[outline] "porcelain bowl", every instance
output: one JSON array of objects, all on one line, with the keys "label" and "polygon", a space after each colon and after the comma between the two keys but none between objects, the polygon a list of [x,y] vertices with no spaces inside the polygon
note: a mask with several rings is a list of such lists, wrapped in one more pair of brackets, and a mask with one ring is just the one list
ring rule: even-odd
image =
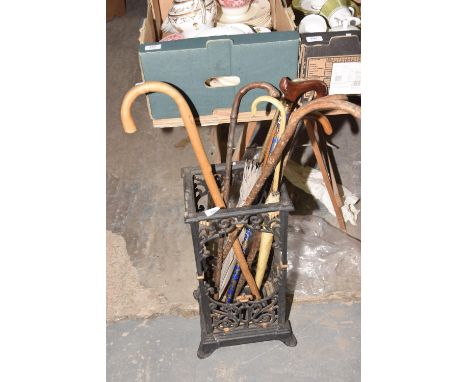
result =
[{"label": "porcelain bowl", "polygon": [[244,14],[248,11],[250,4],[251,0],[218,0],[221,6],[223,14],[227,15],[228,16],[238,16]]}]

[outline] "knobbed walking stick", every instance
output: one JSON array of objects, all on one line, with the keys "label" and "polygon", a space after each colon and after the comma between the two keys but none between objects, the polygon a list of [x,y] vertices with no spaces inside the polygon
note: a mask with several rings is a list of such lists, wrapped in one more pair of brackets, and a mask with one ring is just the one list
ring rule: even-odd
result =
[{"label": "knobbed walking stick", "polygon": [[[222,208],[226,207],[213,175],[211,167],[207,157],[190,108],[186,101],[179,91],[172,86],[166,83],[154,81],[149,81],[136,85],[125,94],[121,107],[121,119],[124,131],[127,133],[134,133],[137,129],[131,114],[131,107],[136,98],[140,95],[152,92],[157,92],[167,95],[173,99],[177,106],[202,173],[213,201],[216,206]],[[260,299],[261,296],[254,279],[250,271],[239,242],[240,241],[236,240],[229,245],[234,248],[234,253],[243,273],[252,292],[256,299]]]},{"label": "knobbed walking stick", "polygon": [[[269,157],[256,184],[255,184],[245,202],[244,206],[250,206],[254,201],[268,178],[272,173],[278,163],[281,159],[283,151],[296,130],[299,123],[306,115],[315,112],[320,112],[332,110],[339,110],[349,114],[358,119],[360,119],[361,114],[360,107],[352,103],[338,99],[333,96],[327,96],[313,101],[293,111],[290,117],[285,131],[272,154]],[[226,241],[224,252],[228,253],[243,226],[242,224],[230,233]]]}]

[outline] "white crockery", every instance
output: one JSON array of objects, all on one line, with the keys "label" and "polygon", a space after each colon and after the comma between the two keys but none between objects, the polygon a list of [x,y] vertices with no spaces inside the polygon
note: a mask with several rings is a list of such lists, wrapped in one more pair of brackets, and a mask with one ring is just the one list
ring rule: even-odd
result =
[{"label": "white crockery", "polygon": [[184,36],[188,38],[203,37],[218,36],[229,35],[250,34],[255,33],[253,29],[248,26],[244,24],[228,24],[230,25],[219,26],[201,31],[187,34]]},{"label": "white crockery", "polygon": [[271,30],[265,27],[256,26],[252,28],[258,33],[267,33],[271,32]]},{"label": "white crockery", "polygon": [[354,16],[354,9],[351,7],[339,7],[334,10],[332,14],[328,17],[328,21],[331,28],[339,27],[347,23],[347,25],[360,25],[360,19]]},{"label": "white crockery", "polygon": [[200,0],[190,0],[180,1],[175,0],[171,9],[169,10],[168,19],[174,30],[180,33],[189,34],[207,29],[213,27],[217,11],[217,5],[215,0],[208,0],[204,2]]},{"label": "white crockery", "polygon": [[250,4],[251,3],[247,3],[246,5],[239,7],[221,7],[222,9],[223,14],[229,17],[236,17],[244,15],[249,10]]},{"label": "white crockery", "polygon": [[326,32],[327,30],[327,26],[326,21],[322,16],[313,14],[307,16],[302,19],[299,25],[299,33],[305,33]]}]

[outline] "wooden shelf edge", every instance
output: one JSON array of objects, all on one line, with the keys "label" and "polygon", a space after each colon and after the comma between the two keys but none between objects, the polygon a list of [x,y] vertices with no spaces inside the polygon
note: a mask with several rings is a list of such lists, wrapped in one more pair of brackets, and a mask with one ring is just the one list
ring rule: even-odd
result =
[{"label": "wooden shelf edge", "polygon": [[[230,121],[230,109],[216,109],[212,115],[202,116],[195,119],[198,126],[214,126],[222,124],[228,124]],[[266,111],[258,111],[255,116],[252,116],[251,112],[242,112],[238,114],[238,123],[270,120],[274,117],[274,111],[269,110],[268,114]],[[166,128],[183,126],[182,118],[171,118],[169,119],[164,119],[152,120],[153,127],[160,128]]]}]

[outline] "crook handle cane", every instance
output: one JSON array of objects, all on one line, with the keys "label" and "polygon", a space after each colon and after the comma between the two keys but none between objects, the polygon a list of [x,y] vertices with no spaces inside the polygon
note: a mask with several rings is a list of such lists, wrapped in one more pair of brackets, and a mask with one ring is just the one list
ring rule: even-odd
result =
[{"label": "crook handle cane", "polygon": [[[167,95],[173,99],[177,106],[185,127],[206,184],[216,206],[221,208],[225,208],[225,204],[218,188],[212,172],[211,166],[208,160],[190,108],[184,98],[177,89],[170,85],[162,82],[152,81],[136,85],[127,92],[123,100],[121,108],[121,118],[124,131],[128,133],[134,133],[137,129],[131,114],[131,107],[136,98],[140,95],[152,92],[157,92]],[[243,273],[252,292],[258,300],[261,296],[254,279],[250,271],[242,251],[242,247],[237,239],[233,246],[235,255]]]},{"label": "crook handle cane", "polygon": [[237,122],[240,104],[242,99],[247,92],[254,89],[263,89],[267,91],[271,97],[279,97],[280,93],[274,86],[266,82],[253,82],[242,87],[237,93],[233,101],[230,117],[230,123],[229,127],[227,148],[226,157],[226,170],[224,180],[224,199],[226,203],[228,203],[230,188],[232,169],[232,160],[234,149],[234,137],[235,127]]},{"label": "crook handle cane", "polygon": [[[268,96],[260,96],[255,99],[251,105],[251,109],[252,115],[255,115],[257,111],[257,105],[261,102],[268,102],[274,105],[278,109],[280,116],[280,125],[277,136],[277,139],[279,139],[283,133],[285,129],[286,123],[286,111],[284,106],[280,101],[275,98]],[[272,191],[275,192],[278,190],[280,177],[281,164],[279,162],[276,167],[272,187]]]},{"label": "crook handle cane", "polygon": [[[257,263],[257,269],[255,279],[258,287],[260,288],[265,274],[273,240],[273,233],[262,232],[260,241],[258,258]],[[262,96],[255,99],[251,106],[252,114],[256,113],[258,103],[263,102],[268,102],[273,104],[279,111],[280,124],[277,135],[273,138],[279,140],[284,132],[286,124],[286,112],[284,104],[280,101],[274,98],[266,96]],[[281,168],[281,161],[279,161],[275,168],[272,186],[269,194],[265,203],[278,203],[280,199],[278,191]],[[277,211],[269,214],[270,218],[275,218],[278,214]],[[271,148],[275,148],[276,141],[274,141]]]},{"label": "crook handle cane", "polygon": [[191,111],[187,103],[183,97],[173,86],[161,82],[151,81],[136,85],[127,92],[123,100],[121,108],[121,117],[123,128],[126,133],[134,133],[137,129],[131,113],[131,107],[136,98],[140,95],[152,92],[157,92],[165,94],[172,98],[176,104],[178,108],[197,159],[198,161],[207,186],[216,206],[221,207],[225,207],[217,186],[216,182],[212,173],[211,166],[208,160]]}]

